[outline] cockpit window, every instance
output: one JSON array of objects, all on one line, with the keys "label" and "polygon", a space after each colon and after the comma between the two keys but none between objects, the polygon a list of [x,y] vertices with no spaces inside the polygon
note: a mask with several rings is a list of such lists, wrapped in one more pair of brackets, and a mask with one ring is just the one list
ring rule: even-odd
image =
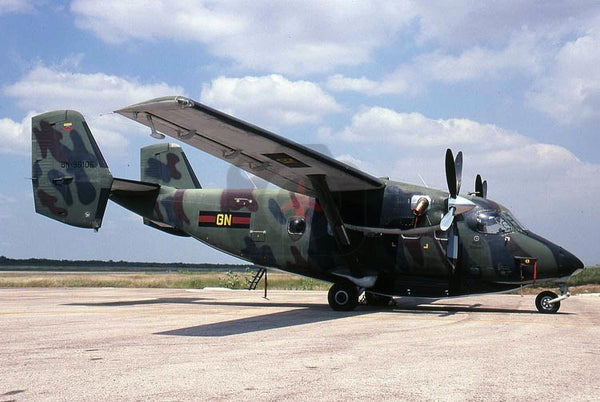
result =
[{"label": "cockpit window", "polygon": [[526,230],[527,230],[512,214],[506,211],[503,211],[501,215],[515,230],[522,232]]},{"label": "cockpit window", "polygon": [[514,230],[513,228],[503,215],[496,212],[490,211],[486,211],[478,214],[476,218],[476,230],[481,233],[489,234],[506,233],[512,232]]}]

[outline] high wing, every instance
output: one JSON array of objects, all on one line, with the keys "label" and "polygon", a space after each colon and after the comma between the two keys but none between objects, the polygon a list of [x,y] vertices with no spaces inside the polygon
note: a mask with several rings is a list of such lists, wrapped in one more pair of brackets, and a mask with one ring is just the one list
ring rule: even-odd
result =
[{"label": "high wing", "polygon": [[150,127],[154,137],[161,138],[163,133],[228,162],[284,189],[312,196],[317,195],[318,191],[315,187],[314,177],[324,177],[330,192],[381,189],[384,185],[379,179],[302,145],[194,101],[183,96],[157,98],[120,109],[115,112]]}]

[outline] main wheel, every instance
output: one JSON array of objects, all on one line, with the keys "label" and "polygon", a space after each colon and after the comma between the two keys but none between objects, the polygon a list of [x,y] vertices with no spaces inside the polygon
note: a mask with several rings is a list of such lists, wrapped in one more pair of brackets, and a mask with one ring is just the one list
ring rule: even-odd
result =
[{"label": "main wheel", "polygon": [[365,291],[365,297],[367,304],[367,305],[372,306],[382,307],[389,306],[390,302],[393,301],[391,297],[372,293],[367,291],[366,293]]},{"label": "main wheel", "polygon": [[328,301],[331,308],[336,311],[350,311],[354,310],[358,303],[358,291],[357,286],[349,282],[344,282],[342,283],[335,283],[330,289],[328,293]]},{"label": "main wheel", "polygon": [[551,314],[555,313],[559,310],[560,306],[560,301],[553,303],[549,303],[549,301],[554,299],[558,297],[554,292],[548,291],[544,291],[539,294],[536,298],[535,303],[536,307],[540,313]]}]

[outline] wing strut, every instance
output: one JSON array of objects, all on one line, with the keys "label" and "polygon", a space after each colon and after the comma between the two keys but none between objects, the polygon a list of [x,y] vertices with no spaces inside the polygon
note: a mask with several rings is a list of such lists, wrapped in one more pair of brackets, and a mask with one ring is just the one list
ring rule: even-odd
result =
[{"label": "wing strut", "polygon": [[308,175],[314,190],[323,209],[332,231],[338,245],[343,250],[351,245],[341,216],[333,198],[331,192],[327,183],[325,175],[319,175]]},{"label": "wing strut", "polygon": [[307,175],[317,196],[318,201],[322,208],[333,233],[333,235],[345,261],[348,265],[350,276],[346,273],[338,271],[332,271],[333,274],[347,279],[354,283],[360,287],[370,287],[374,285],[377,276],[366,276],[359,266],[357,258],[352,252],[351,247],[351,243],[337,205],[334,200],[325,175],[319,174],[314,175]]}]

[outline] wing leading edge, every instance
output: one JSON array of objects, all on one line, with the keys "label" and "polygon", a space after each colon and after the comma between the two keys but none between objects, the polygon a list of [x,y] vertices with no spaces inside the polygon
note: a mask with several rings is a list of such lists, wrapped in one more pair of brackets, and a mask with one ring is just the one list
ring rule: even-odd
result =
[{"label": "wing leading edge", "polygon": [[264,179],[284,189],[312,196],[318,195],[309,177],[324,174],[331,192],[343,191],[374,190],[385,186],[379,179],[325,155],[280,136],[184,97],[183,96],[157,98],[120,109],[115,112],[150,127],[154,136],[160,138],[162,133],[195,147]]}]

